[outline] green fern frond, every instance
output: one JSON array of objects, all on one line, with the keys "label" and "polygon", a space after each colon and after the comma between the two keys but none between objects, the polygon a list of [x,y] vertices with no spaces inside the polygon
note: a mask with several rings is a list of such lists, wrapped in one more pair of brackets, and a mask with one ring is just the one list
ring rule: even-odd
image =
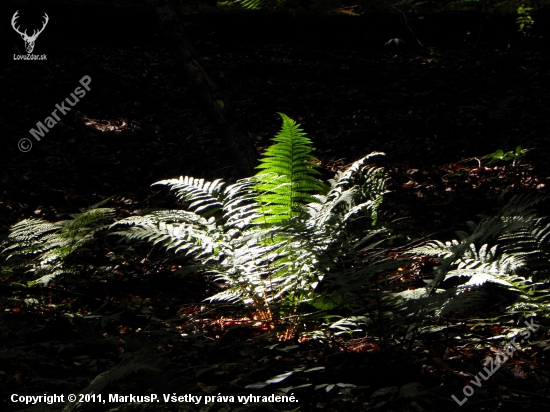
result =
[{"label": "green fern frond", "polygon": [[288,0],[238,0],[236,1],[245,8],[250,9],[267,9],[280,8],[285,6]]},{"label": "green fern frond", "polygon": [[319,175],[317,159],[310,154],[313,150],[310,139],[306,137],[295,121],[283,114],[279,113],[283,120],[283,127],[277,136],[272,139],[275,143],[265,151],[258,167],[261,171],[255,176],[256,188],[262,217],[256,222],[272,224],[281,222],[300,215],[304,210],[305,206],[309,203],[318,201],[314,194],[324,193],[327,189],[325,184],[315,177]]}]

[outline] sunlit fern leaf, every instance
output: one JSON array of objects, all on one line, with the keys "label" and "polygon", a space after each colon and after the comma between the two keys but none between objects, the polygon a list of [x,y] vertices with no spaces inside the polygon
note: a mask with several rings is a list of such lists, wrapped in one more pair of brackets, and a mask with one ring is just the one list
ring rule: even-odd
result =
[{"label": "sunlit fern leaf", "polygon": [[196,257],[214,254],[219,242],[221,235],[213,217],[207,219],[193,212],[182,210],[168,210],[166,211],[155,211],[145,216],[132,216],[121,220],[112,225],[113,228],[128,226],[125,230],[116,233],[132,240],[143,240],[179,252]]},{"label": "sunlit fern leaf", "polygon": [[[437,277],[428,284],[425,296],[413,302],[408,302],[409,306],[417,308],[423,313],[418,319],[423,319],[429,312],[439,315],[467,307],[481,306],[485,303],[483,285],[492,284],[514,293],[521,299],[532,301],[532,294],[528,289],[524,280],[517,274],[533,275],[534,262],[548,269],[547,250],[550,228],[545,219],[538,218],[533,208],[546,199],[547,195],[533,193],[513,196],[507,204],[495,216],[482,218],[479,224],[469,224],[472,233],[458,232],[459,239],[443,242],[435,240],[410,250],[410,253],[420,256],[429,255],[440,264],[434,268]],[[461,285],[445,292],[432,294],[444,280],[452,278],[468,278]],[[392,298],[403,303],[405,295],[395,294]],[[434,301],[441,306],[434,309]]]},{"label": "sunlit fern leaf", "polygon": [[153,185],[162,185],[169,186],[172,191],[175,191],[178,199],[183,202],[190,202],[189,206],[189,210],[193,211],[198,214],[212,214],[218,212],[222,206],[222,195],[225,183],[218,179],[211,182],[203,179],[198,179],[186,176],[178,179],[168,179],[157,182]]},{"label": "sunlit fern leaf", "polygon": [[315,177],[321,174],[317,171],[319,165],[314,161],[318,160],[310,154],[313,150],[310,139],[303,133],[298,124],[287,116],[281,113],[283,124],[281,131],[272,139],[275,143],[268,148],[261,159],[259,167],[260,171],[255,177],[255,189],[258,194],[257,198],[261,209],[261,217],[257,219],[258,223],[274,224],[298,216],[304,212],[305,206],[309,203],[319,201],[313,195],[326,192],[327,188],[325,184]]},{"label": "sunlit fern leaf", "polygon": [[280,8],[285,6],[285,4],[289,2],[286,0],[237,0],[237,2],[245,8],[250,9],[267,9]]},{"label": "sunlit fern leaf", "polygon": [[329,217],[339,216],[340,211],[344,213],[342,223],[352,220],[357,216],[369,216],[375,225],[378,207],[382,204],[383,196],[388,193],[386,186],[386,181],[383,174],[383,169],[375,167],[366,167],[369,161],[385,154],[380,152],[374,152],[354,162],[345,172],[338,172],[335,177],[329,181],[331,187],[326,197],[321,199],[323,204],[323,208],[318,208],[318,224],[324,225]]}]

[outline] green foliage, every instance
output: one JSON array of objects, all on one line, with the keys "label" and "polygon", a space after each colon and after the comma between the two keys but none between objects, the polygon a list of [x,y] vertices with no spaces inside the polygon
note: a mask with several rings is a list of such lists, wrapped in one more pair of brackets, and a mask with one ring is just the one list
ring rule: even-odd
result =
[{"label": "green foliage", "polygon": [[238,5],[248,9],[276,9],[307,10],[311,9],[318,10],[324,10],[337,8],[342,6],[342,3],[338,0],[235,0]]},{"label": "green foliage", "polygon": [[309,203],[319,201],[312,194],[324,194],[327,190],[326,186],[314,176],[321,174],[316,170],[319,166],[316,159],[310,154],[313,150],[310,140],[294,121],[283,114],[280,114],[283,119],[283,128],[273,140],[276,144],[271,145],[265,152],[257,168],[261,170],[255,177],[255,186],[258,193],[257,198],[261,208],[259,223],[280,223],[288,219],[296,217],[303,213],[303,206]]},{"label": "green foliage", "polygon": [[252,9],[269,9],[280,8],[284,7],[289,3],[288,0],[237,0],[237,2],[245,8]]},{"label": "green foliage", "polygon": [[275,304],[284,305],[283,313],[296,315],[300,304],[314,299],[317,286],[326,275],[333,280],[338,277],[342,289],[355,276],[364,275],[364,268],[357,262],[363,258],[359,254],[377,242],[376,236],[383,232],[377,223],[378,211],[386,190],[382,169],[365,167],[367,160],[382,154],[374,153],[355,162],[347,171],[338,173],[330,183],[330,189],[316,179],[315,158],[310,155],[310,142],[292,120],[283,115],[283,129],[274,139],[275,143],[265,153],[257,175],[227,186],[218,180],[211,182],[189,177],[161,181],[156,184],[169,186],[180,200],[187,203],[187,210],[155,211],[143,216],[130,217],[117,222],[114,227],[130,227],[119,234],[133,240],[144,240],[192,257],[200,264],[188,269],[209,272],[227,288],[209,299],[221,301],[238,301],[255,305],[266,320],[277,318],[278,314],[273,312]]},{"label": "green foliage", "polygon": [[[410,318],[423,321],[432,316],[441,316],[453,312],[484,305],[491,294],[489,285],[513,292],[513,297],[508,306],[515,311],[525,308],[538,308],[543,311],[547,311],[548,294],[535,296],[532,291],[537,284],[528,278],[546,278],[550,277],[550,224],[547,219],[538,217],[532,208],[548,198],[544,194],[515,195],[494,217],[483,217],[479,224],[468,222],[472,233],[457,232],[458,239],[445,242],[431,241],[422,246],[412,249],[407,253],[417,256],[431,256],[439,264],[435,269],[435,278],[423,289],[411,290],[393,294],[387,298],[402,310],[408,312]],[[419,324],[413,324],[406,331],[408,338],[412,337]],[[442,288],[444,280],[447,284],[453,280],[458,280],[459,286]],[[513,306],[513,300],[518,299],[525,304]]]},{"label": "green foliage", "polygon": [[5,249],[1,252],[8,255],[6,260],[12,267],[27,269],[32,273],[34,280],[28,284],[46,284],[60,274],[76,274],[85,266],[73,259],[76,251],[91,241],[96,233],[107,228],[114,218],[114,210],[107,208],[97,208],[98,204],[77,214],[72,215],[72,219],[52,223],[41,219],[26,219],[12,226],[10,234],[4,243]]},{"label": "green foliage", "polygon": [[[358,2],[362,14],[371,13],[403,13],[430,13],[447,12],[482,11],[483,13],[513,15],[517,16],[516,21],[519,31],[529,37],[534,21],[531,15],[533,10],[541,5],[527,0],[507,0],[496,2],[484,0],[454,0],[436,1],[414,0],[371,0]],[[355,3],[346,3],[336,0],[235,0],[235,3],[225,3],[226,4],[237,4],[248,9],[301,9],[328,10],[351,5]],[[350,11],[349,15],[360,15]]]},{"label": "green foliage", "polygon": [[517,9],[518,18],[516,20],[516,24],[518,24],[519,29],[517,30],[527,37],[531,36],[531,31],[534,24],[534,21],[531,15],[532,7],[526,7],[523,2]]},{"label": "green foliage", "polygon": [[507,162],[512,161],[514,166],[525,156],[529,149],[523,149],[518,145],[516,148],[515,152],[509,151],[505,153],[501,150],[497,150],[497,151],[484,156],[481,160],[487,160],[488,164],[492,164],[498,161],[505,161]]},{"label": "green foliage", "polygon": [[502,14],[511,15],[517,15],[516,23],[519,29],[518,31],[523,33],[526,36],[530,36],[530,31],[534,25],[534,21],[530,13],[536,8],[541,8],[542,3],[529,0],[505,0],[496,3],[494,6],[495,10]]},{"label": "green foliage", "polygon": [[541,7],[541,3],[528,0],[505,0],[496,2],[484,0],[454,0],[436,1],[414,0],[403,0],[395,2],[385,2],[382,0],[382,4],[385,4],[386,8],[391,6],[396,7],[408,6],[411,8],[403,11],[411,12],[434,13],[445,11],[461,12],[466,11],[478,11],[491,14],[512,16],[514,15],[518,16],[516,22],[521,32],[528,36],[534,22],[531,17],[531,13],[533,9]]}]

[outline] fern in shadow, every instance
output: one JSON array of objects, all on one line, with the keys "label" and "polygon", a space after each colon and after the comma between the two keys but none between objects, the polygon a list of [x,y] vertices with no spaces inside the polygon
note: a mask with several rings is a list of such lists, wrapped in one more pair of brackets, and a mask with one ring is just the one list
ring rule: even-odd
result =
[{"label": "fern in shadow", "polygon": [[28,269],[34,279],[28,285],[39,284],[47,284],[57,276],[63,274],[77,274],[87,266],[74,259],[75,252],[91,241],[98,231],[105,230],[114,219],[114,210],[107,208],[99,208],[100,203],[84,210],[78,214],[72,215],[72,219],[52,223],[41,219],[26,219],[12,226],[10,234],[4,243],[5,248],[2,253],[7,254],[6,263],[15,269]]},{"label": "fern in shadow", "polygon": [[[427,284],[426,288],[390,294],[387,300],[410,319],[404,333],[409,342],[422,330],[422,324],[426,320],[470,308],[479,308],[485,305],[490,295],[486,286],[490,285],[512,292],[513,298],[508,304],[509,313],[525,310],[523,314],[547,313],[548,293],[540,293],[536,297],[533,291],[537,286],[542,289],[544,282],[537,283],[537,279],[547,279],[550,274],[549,246],[550,226],[547,219],[538,217],[533,208],[548,198],[548,196],[535,193],[516,195],[493,217],[482,216],[480,223],[467,222],[471,232],[457,232],[457,239],[445,242],[435,240],[407,251],[412,256],[431,256],[438,264],[434,272],[434,279]],[[455,287],[444,287],[444,282],[448,284],[454,281],[459,285]]]}]

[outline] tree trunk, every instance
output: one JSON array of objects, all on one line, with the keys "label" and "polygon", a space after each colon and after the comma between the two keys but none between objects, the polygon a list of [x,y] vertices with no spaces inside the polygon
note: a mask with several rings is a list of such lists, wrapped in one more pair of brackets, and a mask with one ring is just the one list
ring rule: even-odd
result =
[{"label": "tree trunk", "polygon": [[185,33],[183,24],[178,14],[169,0],[146,0],[147,4],[157,12],[169,48],[174,52],[176,58],[182,67],[189,84],[209,118],[214,124],[227,153],[236,168],[238,177],[250,176],[254,174],[254,169],[257,164],[257,153],[251,141],[244,135],[235,130],[230,118],[231,103],[228,95],[217,85],[200,64],[198,56],[190,40]]}]

